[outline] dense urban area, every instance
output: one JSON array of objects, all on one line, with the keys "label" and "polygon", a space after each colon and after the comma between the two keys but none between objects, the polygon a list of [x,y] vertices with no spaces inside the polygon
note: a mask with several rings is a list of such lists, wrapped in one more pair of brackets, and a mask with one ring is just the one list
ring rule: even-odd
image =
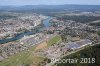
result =
[{"label": "dense urban area", "polygon": [[[70,9],[68,10],[64,8],[65,9],[60,9],[60,7],[57,9],[49,8],[51,9],[46,8],[36,9],[34,6],[31,11],[31,9],[27,9],[28,7],[27,5],[27,8],[23,10],[19,9],[17,11],[17,7],[14,11],[13,7],[12,9],[7,8],[7,10],[2,8],[0,8],[0,66],[99,66],[100,64],[100,21],[100,10],[99,10],[95,8],[94,11],[91,7],[91,9],[87,9],[81,10],[81,6],[80,9]],[[60,59],[66,59],[68,58],[79,58],[77,59],[83,58],[87,58],[94,59],[95,62],[93,62],[87,63],[89,62],[83,63],[74,63],[73,60],[70,60],[71,64],[69,63],[56,63],[62,60]],[[59,60],[52,62],[51,63],[51,59],[58,59],[59,57]]]}]

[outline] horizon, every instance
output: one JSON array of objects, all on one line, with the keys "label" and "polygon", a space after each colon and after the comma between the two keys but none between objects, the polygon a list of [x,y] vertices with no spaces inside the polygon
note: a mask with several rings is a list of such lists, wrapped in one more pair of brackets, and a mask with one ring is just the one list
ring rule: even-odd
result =
[{"label": "horizon", "polygon": [[35,5],[0,5],[1,6],[12,6],[16,7],[23,6],[56,6],[63,5],[61,6],[66,5],[75,5],[78,6],[76,5],[85,6],[100,6],[100,5],[96,4],[98,5],[92,4],[61,4],[55,5],[43,4],[39,4]]},{"label": "horizon", "polygon": [[67,5],[65,4],[71,5],[69,4],[73,5],[71,4],[78,5],[100,5],[100,0],[93,0],[89,1],[85,0],[84,1],[76,0],[69,0],[71,1],[65,0],[60,1],[58,0],[9,0],[11,1],[7,0],[0,0],[1,2],[0,1],[0,6],[9,6],[7,5],[17,6],[30,5]]}]

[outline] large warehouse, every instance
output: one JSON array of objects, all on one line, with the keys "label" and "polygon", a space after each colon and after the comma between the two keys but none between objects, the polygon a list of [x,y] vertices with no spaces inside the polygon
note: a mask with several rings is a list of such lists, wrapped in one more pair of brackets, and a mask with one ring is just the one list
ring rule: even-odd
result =
[{"label": "large warehouse", "polygon": [[92,44],[92,43],[89,39],[85,39],[80,41],[75,42],[71,42],[67,44],[66,43],[66,48],[68,48],[74,50],[85,46],[88,45]]}]

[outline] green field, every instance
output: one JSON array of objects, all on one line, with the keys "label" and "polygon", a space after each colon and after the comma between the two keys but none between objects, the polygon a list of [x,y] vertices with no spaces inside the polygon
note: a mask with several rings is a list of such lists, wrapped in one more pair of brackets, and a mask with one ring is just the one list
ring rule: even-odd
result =
[{"label": "green field", "polygon": [[47,42],[48,46],[50,46],[56,44],[57,44],[57,41],[58,43],[61,39],[61,37],[57,35],[57,36],[54,37]]},{"label": "green field", "polygon": [[[3,61],[1,63],[0,61],[0,66],[30,66],[32,63],[32,66],[38,66],[36,65],[40,63],[39,62],[43,61],[45,58],[37,56],[36,56],[32,53],[36,51],[35,50],[37,46],[34,46],[28,50],[25,50],[12,56],[11,56]],[[55,45],[53,44],[57,44],[57,41],[58,43],[61,39],[61,37],[60,36],[56,36],[54,37],[47,42],[48,44],[48,46]]]},{"label": "green field", "polygon": [[10,57],[7,59],[1,62],[0,61],[0,66],[24,66],[22,65],[27,66],[31,66],[29,65],[34,64],[36,66],[39,62],[43,61],[44,58],[33,55],[33,52],[35,48],[35,46],[31,48],[31,49],[23,51]]}]

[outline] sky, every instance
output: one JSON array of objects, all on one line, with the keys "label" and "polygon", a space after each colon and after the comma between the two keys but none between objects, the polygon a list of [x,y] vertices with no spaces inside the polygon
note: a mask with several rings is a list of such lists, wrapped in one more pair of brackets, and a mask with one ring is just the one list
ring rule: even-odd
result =
[{"label": "sky", "polygon": [[100,5],[100,0],[0,0],[0,5],[56,5],[69,4],[74,4],[87,5]]}]

